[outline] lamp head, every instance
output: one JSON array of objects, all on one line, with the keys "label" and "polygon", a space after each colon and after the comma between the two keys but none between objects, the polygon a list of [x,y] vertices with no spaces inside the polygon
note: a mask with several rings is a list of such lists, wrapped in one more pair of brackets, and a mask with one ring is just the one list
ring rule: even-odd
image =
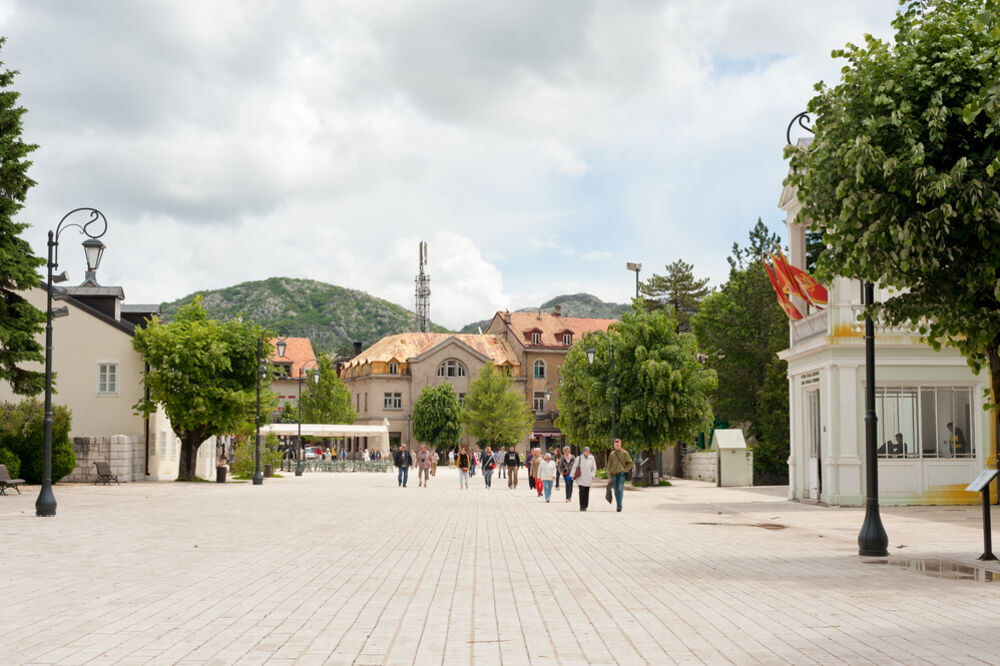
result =
[{"label": "lamp head", "polygon": [[545,390],[544,395],[546,402],[549,402],[552,396],[551,391]]},{"label": "lamp head", "polygon": [[641,270],[642,264],[635,262],[627,262],[626,267],[627,265],[627,270],[638,272]]},{"label": "lamp head", "polygon": [[586,350],[587,359],[589,364],[593,363],[596,351],[594,347],[588,347]]},{"label": "lamp head", "polygon": [[100,264],[105,246],[99,239],[89,238],[82,243],[84,248],[87,264],[87,268],[88,272],[96,272]]},{"label": "lamp head", "polygon": [[277,352],[279,357],[284,357],[287,344],[284,339],[280,339],[276,342],[276,346]]}]

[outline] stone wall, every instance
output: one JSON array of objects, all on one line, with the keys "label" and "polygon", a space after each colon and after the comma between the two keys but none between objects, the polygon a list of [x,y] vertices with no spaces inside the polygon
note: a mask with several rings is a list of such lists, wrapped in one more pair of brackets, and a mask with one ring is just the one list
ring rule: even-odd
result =
[{"label": "stone wall", "polygon": [[76,467],[72,473],[62,479],[63,482],[72,482],[93,483],[97,476],[94,461],[109,462],[113,474],[117,475],[120,482],[139,481],[144,480],[145,464],[145,443],[143,438],[135,436],[117,435],[106,437],[76,437],[71,440],[76,459]]},{"label": "stone wall", "polygon": [[717,476],[717,452],[713,450],[711,451],[703,451],[699,449],[691,449],[684,453],[684,478],[712,482],[716,482]]}]

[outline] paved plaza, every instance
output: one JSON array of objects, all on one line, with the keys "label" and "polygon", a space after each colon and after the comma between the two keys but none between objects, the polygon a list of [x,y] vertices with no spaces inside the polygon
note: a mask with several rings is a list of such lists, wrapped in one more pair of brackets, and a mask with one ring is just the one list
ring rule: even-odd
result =
[{"label": "paved plaza", "polygon": [[856,537],[864,511],[790,503],[777,488],[720,489],[700,482],[679,481],[672,487],[628,491],[623,514],[615,514],[596,487],[587,514],[557,496],[547,505],[522,486],[512,493],[501,480],[486,492],[478,475],[469,491],[459,491],[456,471],[440,469],[430,488],[397,488],[394,474],[319,474],[266,480],[263,488],[244,483],[211,484],[151,483],[105,487],[57,485],[58,517],[38,520],[32,513],[38,487],[0,500],[0,541],[3,545],[0,651],[6,663],[138,663],[527,664],[813,663],[934,664],[1000,663],[1000,565],[973,570],[969,580],[928,575],[938,560],[974,566],[983,546],[979,507],[911,507],[882,509],[894,564],[857,558]]}]

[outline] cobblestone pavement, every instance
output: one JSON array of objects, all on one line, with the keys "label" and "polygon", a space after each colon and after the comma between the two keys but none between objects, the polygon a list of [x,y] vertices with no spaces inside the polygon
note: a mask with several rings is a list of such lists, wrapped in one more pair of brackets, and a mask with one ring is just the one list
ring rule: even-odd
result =
[{"label": "cobblestone pavement", "polygon": [[[589,513],[557,496],[547,505],[525,487],[510,492],[501,479],[487,492],[479,475],[461,492],[456,472],[443,468],[428,488],[398,488],[391,474],[322,474],[266,480],[264,485],[151,483],[105,487],[57,485],[58,517],[40,520],[32,514],[38,487],[0,500],[0,541],[3,547],[0,652],[8,663],[492,663],[519,664],[820,663],[935,664],[1000,662],[1000,581],[946,579],[857,557],[856,537],[864,511],[789,503],[780,489],[720,489],[696,482],[627,492],[624,513],[614,513],[595,487]],[[933,558],[971,565],[982,551],[981,508],[883,508],[894,564]]]}]

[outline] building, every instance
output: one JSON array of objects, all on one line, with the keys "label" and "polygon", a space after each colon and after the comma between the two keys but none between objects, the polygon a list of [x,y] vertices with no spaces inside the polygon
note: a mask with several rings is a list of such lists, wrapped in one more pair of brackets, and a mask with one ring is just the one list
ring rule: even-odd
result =
[{"label": "building", "polygon": [[[501,336],[487,335],[410,332],[385,337],[341,366],[340,376],[350,391],[357,416],[356,424],[378,426],[388,419],[390,447],[396,448],[403,443],[411,446],[415,441],[412,434],[412,407],[424,388],[448,382],[452,384],[461,401],[468,392],[470,383],[486,363],[491,362],[514,380],[515,386],[520,387],[525,381],[520,363],[511,346]],[[345,443],[349,454],[369,448],[363,437]],[[463,436],[462,443],[472,447],[476,443],[470,436]]]},{"label": "building", "polygon": [[[977,493],[964,493],[965,486],[994,460],[990,454],[990,418],[983,408],[984,390],[988,388],[989,376],[974,374],[960,354],[951,347],[936,351],[922,341],[913,328],[876,325],[875,360],[879,498],[885,504],[954,504],[979,502]],[[864,424],[866,377],[863,325],[856,320],[863,307],[859,281],[839,277],[829,287],[829,306],[824,310],[808,310],[802,299],[794,299],[804,318],[790,322],[789,347],[778,355],[788,362],[790,417],[789,498],[843,505],[862,505],[865,485],[865,429]],[[800,217],[801,206],[792,187],[785,187],[778,206],[786,212],[791,264],[805,268],[805,233],[809,221]],[[889,297],[887,290],[876,288],[875,301]]]},{"label": "building", "polygon": [[284,411],[286,403],[297,407],[300,387],[298,378],[305,373],[317,368],[317,361],[309,338],[301,337],[286,337],[280,339],[284,344],[284,355],[280,354],[277,345],[279,338],[268,339],[268,343],[275,348],[268,357],[268,361],[276,370],[271,387],[278,399],[278,412]]},{"label": "building", "polygon": [[559,305],[551,313],[533,312],[497,312],[486,331],[503,339],[512,349],[521,367],[525,369],[526,379],[520,385],[536,417],[528,444],[547,450],[567,443],[564,436],[554,424],[559,389],[560,369],[566,354],[571,346],[592,332],[605,331],[618,320],[562,317]]}]

